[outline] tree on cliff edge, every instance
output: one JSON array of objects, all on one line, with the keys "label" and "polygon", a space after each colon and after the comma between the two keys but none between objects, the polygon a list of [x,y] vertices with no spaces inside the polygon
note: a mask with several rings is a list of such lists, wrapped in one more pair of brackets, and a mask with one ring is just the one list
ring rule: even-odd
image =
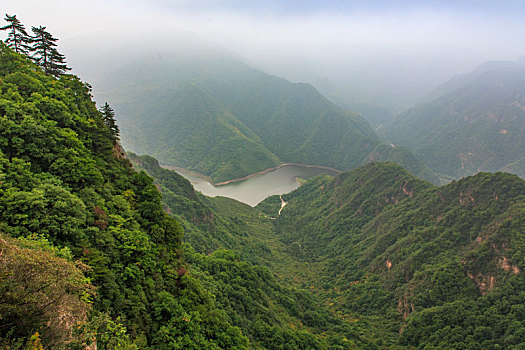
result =
[{"label": "tree on cliff edge", "polygon": [[9,30],[8,36],[5,42],[8,46],[12,48],[15,52],[27,55],[30,49],[29,42],[30,44],[31,39],[27,33],[23,24],[16,17],[16,15],[10,16],[6,14],[5,20],[8,24],[5,26],[0,28],[0,30]]},{"label": "tree on cliff edge", "polygon": [[46,27],[39,26],[41,27],[31,27],[34,34],[31,40],[32,44],[33,44],[30,50],[33,54],[33,60],[42,67],[47,75],[59,76],[70,69],[65,62],[65,56],[59,53],[56,48],[56,42],[58,39],[53,37],[50,33],[46,31]]}]

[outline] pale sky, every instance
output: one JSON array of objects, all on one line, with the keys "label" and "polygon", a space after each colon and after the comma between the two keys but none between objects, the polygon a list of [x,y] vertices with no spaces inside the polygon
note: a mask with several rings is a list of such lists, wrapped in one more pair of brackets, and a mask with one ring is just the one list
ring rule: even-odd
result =
[{"label": "pale sky", "polygon": [[236,0],[50,0],[0,0],[4,13],[15,14],[27,27],[43,25],[60,40],[59,47],[66,55],[75,73],[75,63],[82,72],[82,59],[125,43],[140,48],[148,38],[160,37],[169,40],[181,38],[205,40],[235,51],[258,68],[294,81],[312,82],[325,77],[338,85],[363,83],[366,89],[376,86],[384,90],[395,89],[407,75],[406,83],[416,89],[428,88],[443,82],[453,75],[469,71],[487,60],[513,59],[525,54],[525,1],[485,0],[415,1],[378,0],[374,1],[312,0],[295,1],[275,0],[258,1]]}]

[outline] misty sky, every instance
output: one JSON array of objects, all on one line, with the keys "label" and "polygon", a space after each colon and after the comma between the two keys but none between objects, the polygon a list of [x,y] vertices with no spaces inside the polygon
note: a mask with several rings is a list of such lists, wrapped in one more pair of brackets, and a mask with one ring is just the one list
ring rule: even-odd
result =
[{"label": "misty sky", "polygon": [[374,1],[310,0],[297,1],[275,0],[256,1],[238,0],[92,0],[88,1],[72,0],[0,0],[1,7],[5,13],[17,15],[27,27],[42,25],[60,39],[60,48],[66,55],[71,66],[82,72],[86,57],[93,57],[100,52],[125,43],[140,49],[142,43],[156,36],[173,40],[184,38],[205,40],[235,51],[258,68],[295,81],[314,82],[324,78],[340,87],[351,89],[361,84],[363,91],[383,95],[403,84],[406,91],[422,91],[443,82],[455,74],[467,72],[486,60],[514,59],[525,54],[525,1],[484,0],[414,1],[378,0]]}]

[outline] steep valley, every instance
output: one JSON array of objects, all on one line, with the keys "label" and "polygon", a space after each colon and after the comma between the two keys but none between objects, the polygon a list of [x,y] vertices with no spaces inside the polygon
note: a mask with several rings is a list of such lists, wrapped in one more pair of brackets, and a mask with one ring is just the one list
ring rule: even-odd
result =
[{"label": "steep valley", "polygon": [[[253,209],[229,199],[200,197],[214,212],[213,221],[217,223],[225,219],[240,223],[239,231],[246,234],[246,242],[234,247],[231,242],[242,242],[243,238],[229,239],[217,232],[207,239],[198,238],[202,233],[187,234],[186,240],[203,253],[215,250],[203,243],[215,241],[215,249],[226,248],[239,252],[244,259],[267,267],[272,271],[277,283],[311,291],[331,313],[343,322],[359,329],[372,342],[392,348],[443,346],[464,347],[467,343],[474,347],[485,348],[508,341],[522,342],[519,333],[509,333],[508,322],[519,321],[519,314],[506,312],[524,303],[522,271],[524,267],[521,247],[525,216],[524,208],[525,182],[509,174],[481,174],[439,188],[414,177],[399,166],[387,163],[374,163],[333,178],[321,176],[308,182],[292,193],[282,196],[287,203],[279,215],[281,204],[279,196],[269,198]],[[451,311],[459,305],[468,305],[473,309],[460,308],[461,317],[482,327],[490,327],[485,319],[489,305],[499,318],[501,327],[482,336],[462,322],[453,323]],[[171,193],[157,176],[185,181],[176,174],[158,167],[152,159],[144,157],[135,160],[135,164],[142,164],[161,186],[165,198],[170,198]],[[187,214],[179,218],[188,232],[195,223]],[[443,336],[446,329],[439,328],[454,324],[456,335]],[[514,295],[505,307],[495,299],[496,295],[504,299]],[[445,324],[436,323],[428,315],[438,315]],[[315,324],[327,326],[330,322],[317,319]],[[423,332],[424,337],[414,336]],[[171,210],[180,213],[185,210]]]}]

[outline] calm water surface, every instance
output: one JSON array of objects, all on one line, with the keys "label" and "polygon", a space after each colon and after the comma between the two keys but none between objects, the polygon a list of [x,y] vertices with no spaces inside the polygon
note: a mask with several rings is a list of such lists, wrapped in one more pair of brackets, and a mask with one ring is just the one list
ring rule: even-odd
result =
[{"label": "calm water surface", "polygon": [[232,198],[250,205],[254,206],[269,196],[279,194],[288,193],[300,186],[297,177],[307,179],[323,173],[333,176],[337,175],[339,172],[329,169],[314,166],[296,165],[285,165],[277,169],[264,174],[256,175],[246,180],[241,181],[219,186],[214,186],[202,178],[181,168],[174,169],[180,174],[189,180],[195,189],[208,196],[222,196]]}]

